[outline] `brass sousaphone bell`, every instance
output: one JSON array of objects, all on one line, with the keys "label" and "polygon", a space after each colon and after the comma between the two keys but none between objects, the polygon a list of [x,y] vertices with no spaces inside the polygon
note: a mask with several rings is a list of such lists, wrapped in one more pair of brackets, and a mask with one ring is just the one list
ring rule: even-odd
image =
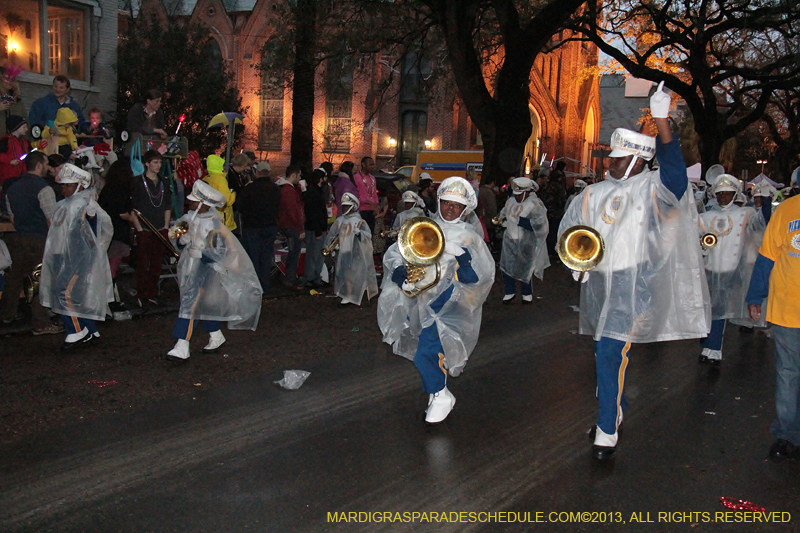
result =
[{"label": "brass sousaphone bell", "polygon": [[423,287],[402,291],[409,297],[414,298],[424,291],[434,286],[439,281],[441,274],[440,259],[444,252],[445,242],[443,230],[435,221],[427,217],[415,217],[406,221],[399,230],[397,241],[398,250],[406,263],[407,282],[413,284],[424,278],[427,268],[435,268],[435,279]]},{"label": "brass sousaphone bell", "polygon": [[597,230],[585,225],[576,225],[567,229],[560,237],[557,246],[557,253],[564,264],[573,271],[584,272],[594,269],[602,261],[605,251],[605,246],[603,238]]}]

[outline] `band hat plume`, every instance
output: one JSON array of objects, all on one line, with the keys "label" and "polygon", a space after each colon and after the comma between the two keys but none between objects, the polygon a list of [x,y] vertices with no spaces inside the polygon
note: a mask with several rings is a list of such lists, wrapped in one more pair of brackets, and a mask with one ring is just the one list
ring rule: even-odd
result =
[{"label": "band hat plume", "polygon": [[443,200],[456,202],[466,206],[462,214],[462,219],[477,207],[477,197],[474,190],[469,182],[463,178],[456,176],[452,176],[443,181],[437,191],[437,196],[440,203]]},{"label": "band hat plume", "polygon": [[341,198],[341,205],[346,205],[355,206],[356,208],[360,207],[360,202],[357,197],[350,193],[344,193]]},{"label": "band hat plume", "polygon": [[511,186],[514,193],[521,193],[530,191],[534,190],[534,182],[530,178],[524,177],[520,177],[512,179]]},{"label": "band hat plume", "polygon": [[720,192],[733,192],[736,194],[741,192],[741,184],[737,178],[729,174],[720,174],[716,179],[713,188],[713,193],[716,194]]},{"label": "band hat plume", "polygon": [[647,135],[622,128],[617,128],[612,134],[610,142],[610,146],[612,150],[608,157],[614,158],[634,155],[643,159],[649,161],[655,156],[656,150],[656,139]]},{"label": "band hat plume", "polygon": [[201,180],[197,180],[193,185],[191,193],[187,197],[188,200],[199,202],[214,208],[221,209],[225,204],[225,198],[222,194],[207,183]]},{"label": "band hat plume", "polygon": [[56,182],[60,184],[76,183],[80,184],[83,189],[86,189],[90,187],[92,183],[92,176],[90,172],[82,169],[72,164],[68,163],[63,165],[56,178]]}]

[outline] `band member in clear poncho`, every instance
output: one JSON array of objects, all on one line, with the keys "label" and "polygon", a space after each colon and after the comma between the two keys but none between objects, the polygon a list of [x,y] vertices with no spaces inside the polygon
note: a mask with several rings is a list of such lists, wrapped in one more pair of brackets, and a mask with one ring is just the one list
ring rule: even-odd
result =
[{"label": "band member in clear poncho", "polygon": [[334,239],[338,237],[338,252],[336,262],[334,293],[342,299],[340,306],[345,306],[349,304],[360,305],[365,291],[368,299],[375,297],[378,293],[377,279],[373,257],[372,235],[367,224],[361,217],[359,213],[359,200],[354,194],[346,193],[341,196],[342,216],[338,217],[328,232],[325,243],[326,248],[330,246]]},{"label": "band member in clear poncho", "polygon": [[[612,134],[609,171],[603,181],[589,186],[572,202],[559,227],[559,236],[570,227],[580,224],[590,226],[599,232],[605,243],[605,256],[595,269],[573,277],[582,280],[580,302],[580,332],[594,337],[598,386],[597,391],[599,411],[594,433],[593,456],[600,461],[613,457],[618,439],[617,431],[626,403],[623,392],[630,344],[705,337],[710,327],[710,310],[699,239],[692,238],[697,234],[697,216],[692,195],[687,192],[688,180],[679,142],[670,131],[668,119],[671,97],[662,90],[663,83],[651,98],[650,105],[660,139],[620,128]],[[656,154],[660,169],[648,170],[645,165]]]},{"label": "band member in clear poncho", "polygon": [[402,196],[402,200],[405,205],[405,210],[398,213],[392,225],[392,230],[398,230],[404,222],[412,218],[422,216],[427,216],[427,212],[425,209],[425,202],[418,194],[412,191],[405,191]]},{"label": "band member in clear poncho", "polygon": [[501,219],[505,218],[502,224],[506,229],[504,234],[500,262],[500,269],[503,275],[504,289],[503,303],[510,303],[516,296],[516,280],[521,283],[522,302],[525,304],[533,302],[531,280],[534,275],[541,280],[544,269],[550,266],[549,256],[546,245],[546,238],[549,232],[546,208],[534,192],[534,183],[530,178],[520,177],[511,181],[512,195],[498,215]]},{"label": "band member in clear poncho", "polygon": [[[189,212],[179,219],[170,231],[170,238],[177,241],[177,246],[181,251],[178,263],[178,281],[180,289],[180,310],[173,334],[178,340],[173,349],[168,352],[167,359],[177,361],[189,359],[189,343],[197,321],[201,321],[204,329],[210,336],[204,352],[215,352],[226,340],[221,331],[221,322],[227,322],[229,329],[250,330],[255,331],[260,317],[262,290],[251,260],[238,240],[225,225],[218,209],[225,205],[225,197],[205,181],[195,181],[191,193],[187,197],[190,203]],[[186,223],[189,230],[180,235],[179,229]]]},{"label": "band member in clear poncho", "polygon": [[699,216],[699,235],[710,234],[716,236],[716,244],[703,252],[711,304],[711,327],[708,336],[701,341],[702,352],[699,359],[701,363],[720,365],[722,358],[723,336],[727,319],[747,320],[749,314],[745,298],[761,240],[771,213],[771,201],[762,202],[759,212],[750,207],[740,207],[734,203],[735,196],[741,194],[741,182],[731,174],[721,174],[713,178],[711,185],[717,202],[710,209]]},{"label": "band member in clear poncho", "polygon": [[106,251],[113,236],[113,226],[110,216],[97,204],[91,173],[66,163],[55,177],[64,197],[57,205],[52,217],[44,252],[39,290],[41,304],[61,316],[67,335],[61,349],[66,350],[85,345],[100,336],[95,321],[104,321],[109,312],[109,302],[114,301],[113,287],[109,263]]},{"label": "band member in clear poncho", "polygon": [[378,321],[385,342],[392,345],[394,353],[412,360],[421,374],[423,389],[429,396],[425,422],[436,423],[445,420],[455,404],[455,398],[447,387],[447,375],[458,377],[461,373],[477,342],[480,329],[482,306],[494,281],[495,266],[489,250],[483,239],[463,219],[477,207],[477,197],[471,185],[461,177],[450,177],[443,181],[437,192],[438,200],[437,213],[434,219],[442,228],[445,242],[444,253],[439,261],[441,276],[436,285],[411,298],[403,291],[425,286],[435,279],[435,268],[427,267],[425,276],[414,284],[407,282],[407,267],[395,243],[384,254],[384,276],[378,308]]}]

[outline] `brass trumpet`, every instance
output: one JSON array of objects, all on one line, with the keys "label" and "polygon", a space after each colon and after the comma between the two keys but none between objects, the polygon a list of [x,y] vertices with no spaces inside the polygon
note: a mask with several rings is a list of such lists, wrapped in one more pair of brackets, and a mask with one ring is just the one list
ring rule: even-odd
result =
[{"label": "brass trumpet", "polygon": [[424,278],[427,268],[435,266],[435,279],[423,287],[403,291],[407,296],[413,298],[438,283],[441,276],[441,269],[439,261],[444,252],[445,244],[444,234],[440,226],[433,220],[427,217],[414,217],[405,222],[400,228],[397,242],[398,250],[406,263],[407,277],[407,282],[412,284]]},{"label": "brass trumpet", "polygon": [[503,215],[505,216],[496,216],[491,219],[492,224],[497,225],[495,226],[500,226],[507,220],[507,216]]},{"label": "brass trumpet", "polygon": [[339,235],[337,235],[331,242],[329,245],[322,250],[322,255],[326,257],[330,256],[334,250],[338,247],[339,241]]},{"label": "brass trumpet", "polygon": [[394,238],[398,235],[399,231],[400,230],[394,229],[392,230],[386,230],[382,231],[379,233],[379,237],[384,239],[389,238]]},{"label": "brass trumpet", "polygon": [[[159,231],[140,211],[133,209],[133,211],[139,219],[150,231],[154,233],[159,240],[175,258],[179,258],[180,254],[171,243],[168,239],[163,236]],[[188,224],[187,229],[188,231]]]},{"label": "brass trumpet", "polygon": [[560,236],[557,246],[557,253],[564,264],[573,271],[585,272],[593,269],[602,261],[605,250],[604,240],[598,231],[591,227],[583,225],[577,225],[569,228]]},{"label": "brass trumpet", "polygon": [[42,263],[39,263],[31,273],[23,279],[23,290],[26,302],[30,305],[37,294],[38,294],[42,270]]},{"label": "brass trumpet", "polygon": [[701,236],[701,245],[704,250],[709,250],[713,248],[717,243],[718,239],[716,235],[712,233],[707,233]]},{"label": "brass trumpet", "polygon": [[183,220],[171,227],[168,232],[168,236],[170,239],[177,240],[189,231],[189,225],[187,221]]}]

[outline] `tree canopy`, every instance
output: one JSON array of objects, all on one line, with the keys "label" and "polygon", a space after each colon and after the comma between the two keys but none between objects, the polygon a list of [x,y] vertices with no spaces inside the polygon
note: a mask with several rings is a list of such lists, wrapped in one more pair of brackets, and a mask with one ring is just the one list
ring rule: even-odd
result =
[{"label": "tree canopy", "polygon": [[163,92],[162,106],[168,133],[172,133],[179,124],[179,115],[186,113],[186,118],[179,133],[188,138],[190,148],[204,155],[216,151],[224,142],[224,133],[219,130],[208,131],[206,127],[213,116],[224,111],[242,112],[237,90],[232,85],[232,75],[226,70],[215,41],[209,35],[209,30],[202,25],[169,20],[162,22],[154,15],[143,15],[131,22],[127,32],[119,36],[117,71],[118,77],[117,114],[113,121],[118,131],[125,129],[128,111],[136,102],[143,102],[145,93],[152,88]]}]

